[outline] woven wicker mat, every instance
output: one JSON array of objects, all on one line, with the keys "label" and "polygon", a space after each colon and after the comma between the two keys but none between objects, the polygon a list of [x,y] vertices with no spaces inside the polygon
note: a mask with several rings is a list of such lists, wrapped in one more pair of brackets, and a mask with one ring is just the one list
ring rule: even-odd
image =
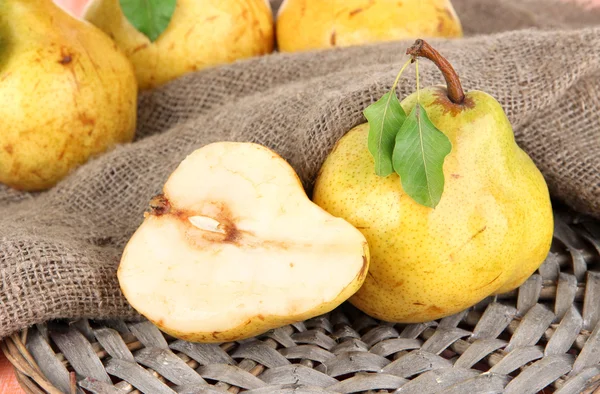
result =
[{"label": "woven wicker mat", "polygon": [[39,325],[8,338],[1,348],[16,367],[18,380],[28,393],[121,393],[140,392],[152,394],[173,393],[352,393],[513,393],[517,394],[536,393],[600,393],[600,222],[557,209],[553,248],[542,268],[516,291],[486,300],[467,311],[434,322],[406,325],[378,322],[345,304],[333,312],[304,322],[280,328],[253,339],[223,344],[196,344],[168,337],[147,321],[57,321]]}]

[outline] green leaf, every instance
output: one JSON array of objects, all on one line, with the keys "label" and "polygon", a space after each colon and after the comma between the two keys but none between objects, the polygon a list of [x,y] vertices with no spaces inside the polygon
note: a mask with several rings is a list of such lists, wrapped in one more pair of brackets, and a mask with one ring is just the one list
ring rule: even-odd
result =
[{"label": "green leaf", "polygon": [[429,119],[425,110],[418,102],[403,124],[396,136],[396,141],[393,154],[393,163],[394,169],[400,176],[404,191],[419,204],[433,208],[439,203],[444,189],[444,183],[443,164],[446,156],[450,153],[452,146],[447,136],[437,129]]},{"label": "green leaf", "polygon": [[393,171],[392,157],[396,135],[400,128],[406,118],[406,115],[395,93],[395,89],[385,94],[376,102],[367,107],[363,112],[369,124],[368,144],[368,148],[375,160],[375,171],[377,175],[384,177],[390,175]]},{"label": "green leaf", "polygon": [[130,23],[139,31],[145,35],[153,42],[158,38],[167,27],[175,10],[176,4],[176,0],[120,0],[121,10]]}]

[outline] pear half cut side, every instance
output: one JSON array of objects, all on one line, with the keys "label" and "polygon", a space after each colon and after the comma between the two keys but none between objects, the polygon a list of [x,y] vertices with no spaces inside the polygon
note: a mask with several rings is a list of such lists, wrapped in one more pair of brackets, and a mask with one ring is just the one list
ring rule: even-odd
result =
[{"label": "pear half cut side", "polygon": [[342,303],[357,291],[366,277],[369,261],[369,253],[366,240],[360,231],[344,220],[333,216],[309,200],[293,168],[281,157],[266,147],[251,143],[219,142],[204,146],[188,156],[171,175],[164,186],[162,194],[152,199],[149,212],[126,246],[118,270],[118,279],[124,295],[132,306],[166,333],[185,340],[200,342],[223,342],[251,337],[281,326],[326,313]]}]

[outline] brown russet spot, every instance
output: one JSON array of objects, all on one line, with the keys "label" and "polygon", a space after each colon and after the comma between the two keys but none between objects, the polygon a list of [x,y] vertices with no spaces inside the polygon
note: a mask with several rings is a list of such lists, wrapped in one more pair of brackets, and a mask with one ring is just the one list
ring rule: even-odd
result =
[{"label": "brown russet spot", "polygon": [[355,9],[349,12],[349,17],[352,17],[359,13],[363,11],[363,8],[359,8]]},{"label": "brown russet spot", "polygon": [[413,305],[423,306],[426,304],[419,302],[414,302]]},{"label": "brown russet spot", "polygon": [[336,32],[334,29],[331,33],[330,38],[330,44],[333,46],[337,45],[336,44]]},{"label": "brown russet spot", "polygon": [[454,261],[455,259],[454,255],[458,252],[465,246],[469,243],[473,241],[473,240],[484,232],[487,228],[487,226],[484,226],[480,229],[467,240],[449,255],[449,259],[450,261]]},{"label": "brown russet spot", "polygon": [[464,111],[474,108],[475,104],[471,97],[466,96],[462,103],[458,104],[454,103],[449,99],[447,89],[444,87],[437,87],[438,92],[435,93],[436,98],[432,104],[442,107],[444,114],[448,113],[452,116],[455,116],[459,114]]},{"label": "brown russet spot", "polygon": [[12,144],[8,144],[3,146],[4,150],[9,154],[12,154],[14,150],[13,146]]},{"label": "brown russet spot", "polygon": [[427,312],[429,312],[433,313],[438,314],[444,311],[443,310],[443,309],[435,305],[432,305],[427,308]]},{"label": "brown russet spot", "polygon": [[139,45],[134,48],[131,53],[134,54],[139,51],[147,47],[148,47],[148,43],[144,43],[144,44]]},{"label": "brown russet spot", "polygon": [[64,54],[66,55],[62,55],[62,57],[59,61],[60,64],[65,65],[66,65],[72,62],[72,56],[68,54]]},{"label": "brown russet spot", "polygon": [[215,15],[205,18],[205,21],[209,21],[207,22],[213,21],[219,17],[218,15]]},{"label": "brown russet spot", "polygon": [[400,287],[404,284],[404,280],[398,280],[400,281],[396,281],[393,286],[395,288]]},{"label": "brown russet spot", "polygon": [[294,267],[294,263],[289,263],[290,268],[293,268]]},{"label": "brown russet spot", "polygon": [[438,33],[442,33],[444,29],[445,25],[445,19],[441,17],[439,18],[438,19],[438,23],[436,27],[436,29]]},{"label": "brown russet spot", "polygon": [[63,159],[67,149],[66,145],[61,151],[58,157],[58,160],[62,160]]},{"label": "brown russet spot", "polygon": [[493,279],[486,284],[485,284],[481,286],[476,289],[477,290],[484,288],[490,285],[499,279],[502,274],[502,272],[501,272]]},{"label": "brown russet spot", "polygon": [[375,0],[369,0],[368,4],[365,7],[361,7],[353,10],[349,12],[349,17],[353,17],[353,16],[366,10],[371,7],[375,4]]},{"label": "brown russet spot", "polygon": [[[374,276],[370,271],[367,271],[367,276],[369,276],[379,287],[380,285],[377,280]],[[362,270],[361,268],[361,273],[366,269],[366,265],[367,264],[363,265]]]},{"label": "brown russet spot", "polygon": [[61,47],[60,52],[61,59],[58,62],[59,64],[66,65],[70,64],[73,60],[73,54],[65,47]]},{"label": "brown russet spot", "polygon": [[84,113],[80,113],[79,112],[78,117],[80,121],[83,125],[95,125],[96,121],[95,119],[88,116]]},{"label": "brown russet spot", "polygon": [[[368,269],[367,259],[366,255],[361,256],[363,260],[363,264],[359,273],[356,277],[361,278],[365,276],[365,273],[370,273],[366,270]],[[377,282],[375,278],[373,276],[373,280],[376,282]],[[365,248],[366,244],[362,247]]]},{"label": "brown russet spot", "polygon": [[41,173],[38,169],[33,169],[35,170],[31,170],[31,173],[41,179],[43,178],[42,174]]},{"label": "brown russet spot", "polygon": [[458,179],[463,177],[459,174],[453,174],[455,173],[451,174],[451,177],[455,179]]},{"label": "brown russet spot", "polygon": [[185,34],[185,37],[186,39],[189,38],[189,37],[193,31],[195,29],[196,25],[192,25],[187,31]]},{"label": "brown russet spot", "polygon": [[265,319],[263,315],[262,314],[258,314],[257,317],[259,320],[264,321]]}]

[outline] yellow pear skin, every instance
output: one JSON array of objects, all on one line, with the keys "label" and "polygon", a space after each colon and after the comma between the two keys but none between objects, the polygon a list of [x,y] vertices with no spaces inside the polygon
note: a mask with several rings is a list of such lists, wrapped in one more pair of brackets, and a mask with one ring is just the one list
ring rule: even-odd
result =
[{"label": "yellow pear skin", "polygon": [[[371,264],[364,286],[350,299],[353,304],[371,316],[387,321],[409,323],[429,321],[457,313],[473,305],[490,295],[506,292],[519,286],[539,267],[549,252],[553,231],[553,218],[548,189],[543,177],[530,158],[516,145],[511,125],[500,105],[492,96],[480,91],[467,92],[463,105],[457,105],[449,101],[446,87],[432,87],[421,90],[420,101],[433,124],[451,140],[452,150],[444,162],[445,187],[439,205],[434,209],[419,205],[404,192],[399,178],[395,173],[385,178],[375,175],[373,159],[367,148],[368,124],[362,124],[349,131],[337,144],[322,166],[314,191],[313,201],[334,215],[346,219],[364,234],[370,246]],[[417,96],[413,94],[400,103],[408,114],[415,105]]]},{"label": "yellow pear skin", "polygon": [[153,42],[131,25],[122,12],[118,0],[93,0],[85,10],[84,17],[111,36],[125,52],[134,65],[140,89],[148,89],[158,86],[190,72],[206,68],[272,52],[274,45],[274,31],[272,11],[269,4],[264,0],[178,0],[170,22],[165,31]]},{"label": "yellow pear skin", "polygon": [[0,182],[15,188],[30,191],[46,189],[54,185],[76,167],[117,144],[132,141],[136,124],[137,85],[131,64],[106,35],[92,25],[72,17],[47,0],[7,0],[0,3]]},{"label": "yellow pear skin", "polygon": [[333,0],[329,1],[315,0],[285,0],[277,13],[276,30],[278,47],[281,52],[291,52],[366,44],[368,43],[426,37],[460,38],[463,34],[461,24],[449,0]]}]

